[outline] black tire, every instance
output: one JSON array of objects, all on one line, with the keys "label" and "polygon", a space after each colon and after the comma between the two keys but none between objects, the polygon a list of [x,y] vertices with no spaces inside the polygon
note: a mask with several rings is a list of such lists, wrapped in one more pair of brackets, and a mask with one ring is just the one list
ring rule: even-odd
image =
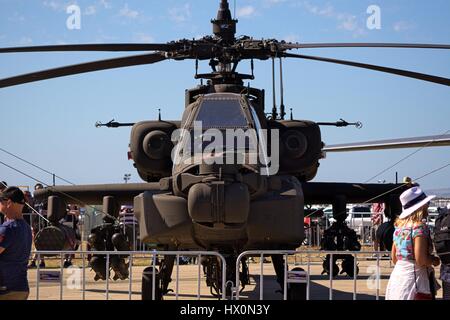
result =
[{"label": "black tire", "polygon": [[[287,298],[291,301],[306,301],[307,289],[307,284],[299,283],[289,283],[287,292],[288,294]],[[305,271],[304,269],[300,268],[295,268],[291,270],[294,271]]]},{"label": "black tire", "polygon": [[152,267],[148,267],[143,271],[142,282],[142,300],[144,301],[148,301],[153,300],[153,273],[155,270],[155,300],[162,300],[162,295],[160,283],[160,277],[159,273],[156,268]]},{"label": "black tire", "polygon": [[[66,234],[62,231],[60,227],[54,226],[50,226],[43,229],[36,235],[34,240],[36,249],[40,251],[63,251],[66,244]],[[57,255],[44,255],[49,257]]]}]

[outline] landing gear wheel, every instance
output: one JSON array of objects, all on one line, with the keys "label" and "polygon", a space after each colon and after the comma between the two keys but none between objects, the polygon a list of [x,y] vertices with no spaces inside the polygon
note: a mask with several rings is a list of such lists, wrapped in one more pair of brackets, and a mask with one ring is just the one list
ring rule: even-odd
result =
[{"label": "landing gear wheel", "polygon": [[[287,299],[293,301],[300,301],[298,300],[305,301],[306,299],[307,287],[307,284],[303,283],[290,283],[288,284],[287,293]],[[295,268],[291,270],[293,271],[305,271],[304,269],[300,268]]]},{"label": "landing gear wheel", "polygon": [[[163,298],[162,292],[160,284],[161,281],[159,273],[156,268],[152,267],[148,267],[143,271],[142,284],[142,300],[146,301],[153,300],[153,285],[154,283],[154,287],[155,293],[154,300],[162,300]],[[155,282],[153,283],[153,272],[155,272]]]}]

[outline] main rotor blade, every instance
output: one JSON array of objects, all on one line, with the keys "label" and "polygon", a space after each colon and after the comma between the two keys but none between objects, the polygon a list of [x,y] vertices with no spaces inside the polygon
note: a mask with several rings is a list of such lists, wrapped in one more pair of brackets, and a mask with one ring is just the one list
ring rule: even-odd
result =
[{"label": "main rotor blade", "polygon": [[285,49],[296,49],[319,48],[409,48],[432,49],[450,49],[450,45],[442,44],[420,44],[398,43],[311,43],[307,44],[295,43],[289,43],[281,45]]},{"label": "main rotor blade", "polygon": [[33,82],[72,75],[96,71],[133,66],[150,64],[165,60],[166,58],[163,53],[153,53],[155,54],[138,55],[91,62],[57,68],[26,74],[4,79],[0,79],[0,88],[8,87]]},{"label": "main rotor blade", "polygon": [[363,151],[379,150],[394,149],[399,149],[421,147],[441,147],[450,146],[450,133],[445,135],[435,136],[417,137],[401,139],[384,140],[346,144],[332,145],[325,147],[322,151],[331,152],[340,152]]},{"label": "main rotor blade", "polygon": [[42,52],[58,52],[81,51],[102,51],[109,52],[132,51],[166,51],[170,50],[174,48],[174,46],[170,44],[144,44],[133,43],[129,44],[87,44],[65,45],[32,46],[26,47],[20,47],[0,48],[0,53]]},{"label": "main rotor blade", "polygon": [[285,53],[284,52],[283,57],[292,58],[297,58],[311,60],[319,61],[338,64],[350,66],[378,71],[393,74],[425,81],[445,85],[450,87],[450,79],[431,75],[414,72],[405,70],[397,69],[362,63],[349,61],[313,56],[302,55]]}]

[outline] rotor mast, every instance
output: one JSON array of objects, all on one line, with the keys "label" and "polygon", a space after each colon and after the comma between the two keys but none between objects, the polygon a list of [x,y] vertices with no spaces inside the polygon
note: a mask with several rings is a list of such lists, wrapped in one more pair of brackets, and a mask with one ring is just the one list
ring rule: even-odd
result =
[{"label": "rotor mast", "polygon": [[214,72],[205,74],[196,74],[195,79],[210,79],[212,84],[229,84],[241,86],[243,85],[243,80],[254,80],[254,75],[241,74],[236,72],[237,66],[240,61],[240,57],[236,53],[236,28],[238,20],[232,18],[229,4],[227,0],[221,0],[216,19],[210,20],[213,25],[214,43],[217,45],[216,50],[216,55],[212,57],[209,64]]}]

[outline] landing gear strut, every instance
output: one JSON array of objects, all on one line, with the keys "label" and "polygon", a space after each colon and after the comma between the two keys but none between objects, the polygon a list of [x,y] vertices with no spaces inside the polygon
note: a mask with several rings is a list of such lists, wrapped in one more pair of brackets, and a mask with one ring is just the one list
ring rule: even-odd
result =
[{"label": "landing gear strut", "polygon": [[[223,273],[221,260],[216,257],[205,257],[202,259],[202,263],[206,277],[206,283],[209,288],[210,286],[211,294],[217,298],[221,300],[222,296],[223,278],[222,280]],[[236,265],[236,261],[237,257],[233,255],[225,257],[226,261],[228,267],[226,271],[225,297],[230,298],[232,294],[232,286],[236,279],[236,271],[234,267]],[[239,273],[240,281],[242,286],[241,291],[245,288],[246,285],[250,284],[249,277],[249,271],[246,258],[241,259],[241,269]]]},{"label": "landing gear strut", "polygon": [[142,284],[142,300],[163,300],[163,296],[167,294],[171,291],[168,287],[171,281],[172,281],[171,276],[173,269],[175,260],[175,256],[166,256],[160,263],[159,272],[156,267],[151,266],[145,269],[143,273]]}]

